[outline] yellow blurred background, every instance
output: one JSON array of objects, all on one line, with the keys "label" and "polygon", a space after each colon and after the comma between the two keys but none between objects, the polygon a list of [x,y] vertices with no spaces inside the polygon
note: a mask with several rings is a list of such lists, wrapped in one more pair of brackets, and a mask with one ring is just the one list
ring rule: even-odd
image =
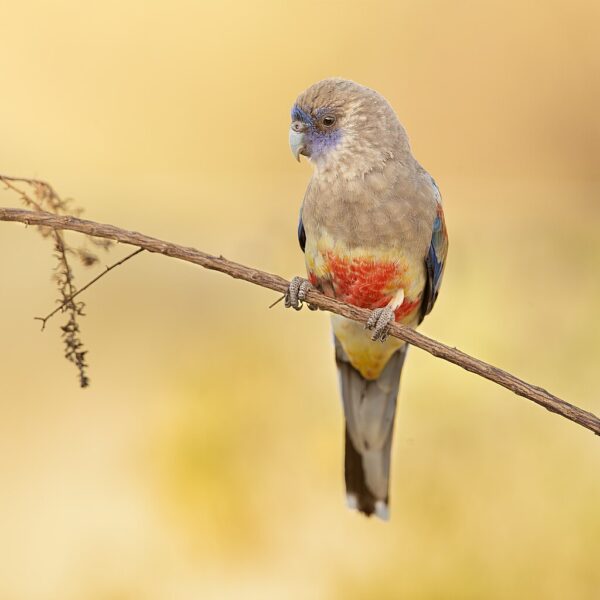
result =
[{"label": "yellow blurred background", "polygon": [[[82,337],[89,350],[91,388],[79,390],[74,369],[63,359],[57,317],[42,335],[33,317],[45,314],[55,303],[50,243],[23,226],[0,223],[1,312],[0,317],[0,600],[138,600],[220,598],[301,599],[598,598],[600,586],[600,441],[592,434],[492,384],[413,348],[404,372],[395,439],[390,524],[368,520],[344,508],[343,429],[327,315],[267,308],[277,295],[174,260],[142,254],[89,290]],[[415,155],[437,180],[443,193],[451,244],[444,284],[436,308],[421,330],[497,365],[599,414],[600,306],[600,5],[596,0],[540,2],[344,1],[337,2],[65,1],[3,2],[0,44],[0,173],[43,178],[84,207],[88,217],[193,246],[288,277],[304,272],[296,237],[296,218],[311,166],[295,164],[287,145],[289,110],[299,91],[331,74],[350,78],[381,91],[391,102],[409,132]],[[19,206],[13,193],[1,191],[0,206]],[[130,251],[119,246],[103,262],[109,263]],[[76,272],[79,285],[101,269]]]}]

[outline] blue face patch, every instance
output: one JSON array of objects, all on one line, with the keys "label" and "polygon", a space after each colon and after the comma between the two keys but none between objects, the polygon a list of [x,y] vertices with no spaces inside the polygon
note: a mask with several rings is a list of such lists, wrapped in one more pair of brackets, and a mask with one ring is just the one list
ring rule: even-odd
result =
[{"label": "blue face patch", "polygon": [[[315,126],[315,121],[311,115],[295,104],[292,109],[291,114],[292,121],[299,121],[305,123],[308,127],[305,134],[307,143],[311,156],[318,156],[337,146],[342,137],[341,129],[321,130]],[[331,111],[325,107],[317,110],[314,116],[317,120]]]},{"label": "blue face patch", "polygon": [[313,128],[309,131],[308,138],[312,156],[318,156],[337,146],[342,137],[342,132],[338,129],[327,131],[320,131]]}]

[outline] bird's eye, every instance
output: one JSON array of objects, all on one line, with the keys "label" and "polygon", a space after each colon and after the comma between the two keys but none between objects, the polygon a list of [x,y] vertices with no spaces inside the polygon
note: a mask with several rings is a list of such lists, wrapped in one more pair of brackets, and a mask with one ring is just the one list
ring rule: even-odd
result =
[{"label": "bird's eye", "polygon": [[323,117],[322,122],[325,127],[330,127],[334,125],[336,121],[336,120],[335,116],[331,115],[326,115],[328,116]]}]

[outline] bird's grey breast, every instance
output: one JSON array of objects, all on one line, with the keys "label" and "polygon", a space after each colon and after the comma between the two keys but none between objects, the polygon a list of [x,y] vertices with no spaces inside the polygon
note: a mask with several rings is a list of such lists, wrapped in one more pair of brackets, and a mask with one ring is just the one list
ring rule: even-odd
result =
[{"label": "bird's grey breast", "polygon": [[401,165],[393,169],[386,169],[368,174],[364,179],[348,181],[343,180],[322,182],[316,176],[311,180],[305,196],[302,212],[302,217],[307,237],[318,239],[325,235],[347,248],[391,249],[397,247],[423,258],[429,245],[433,222],[435,218],[437,201],[430,177],[423,171]]}]

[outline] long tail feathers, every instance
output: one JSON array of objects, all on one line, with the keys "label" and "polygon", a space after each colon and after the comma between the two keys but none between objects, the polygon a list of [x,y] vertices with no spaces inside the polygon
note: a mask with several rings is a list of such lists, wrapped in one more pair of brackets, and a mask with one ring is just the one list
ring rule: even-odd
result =
[{"label": "long tail feathers", "polygon": [[390,461],[394,419],[401,372],[407,349],[407,345],[402,346],[391,358],[377,380],[367,380],[351,365],[340,343],[335,339],[336,358],[346,422],[345,447],[345,477],[348,506],[369,516],[373,514],[384,520],[389,519],[389,485]]}]

